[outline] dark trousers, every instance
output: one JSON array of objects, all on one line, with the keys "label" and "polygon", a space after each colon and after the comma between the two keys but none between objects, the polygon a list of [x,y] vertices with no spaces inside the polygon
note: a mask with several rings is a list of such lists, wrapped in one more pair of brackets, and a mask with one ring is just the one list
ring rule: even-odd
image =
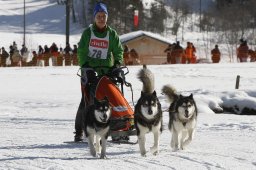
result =
[{"label": "dark trousers", "polygon": [[87,85],[85,91],[86,89],[88,94],[89,92],[89,100],[88,98],[85,102],[85,99],[82,88],[81,89],[82,96],[81,99],[77,112],[75,120],[75,129],[76,135],[81,136],[83,135],[84,123],[86,115],[86,105],[90,105],[93,104],[93,99],[95,95],[95,93],[96,85],[90,84],[92,85]]},{"label": "dark trousers", "polygon": [[78,108],[75,120],[75,127],[76,135],[82,136],[83,134],[83,116],[85,113],[85,105],[84,96],[82,92],[82,97]]}]

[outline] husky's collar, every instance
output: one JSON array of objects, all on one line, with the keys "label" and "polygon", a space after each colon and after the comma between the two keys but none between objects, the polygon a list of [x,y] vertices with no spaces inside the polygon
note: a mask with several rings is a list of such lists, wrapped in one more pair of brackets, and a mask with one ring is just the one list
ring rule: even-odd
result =
[{"label": "husky's collar", "polygon": [[148,119],[141,113],[140,112],[139,116],[142,120],[150,124],[156,124],[154,123],[158,122],[159,113],[155,115],[152,119]]},{"label": "husky's collar", "polygon": [[109,119],[106,123],[96,122],[93,123],[93,127],[95,130],[97,132],[105,128],[109,125]]},{"label": "husky's collar", "polygon": [[188,122],[194,118],[195,114],[193,114],[190,118],[186,119],[179,118],[181,117],[179,115],[177,111],[178,116],[177,114],[177,116],[178,120],[182,122],[183,126],[185,127],[187,123]]}]

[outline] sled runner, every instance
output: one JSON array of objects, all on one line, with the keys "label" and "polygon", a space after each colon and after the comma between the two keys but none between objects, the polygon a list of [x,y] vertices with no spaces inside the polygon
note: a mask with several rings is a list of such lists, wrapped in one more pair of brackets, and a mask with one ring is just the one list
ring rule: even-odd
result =
[{"label": "sled runner", "polygon": [[[134,112],[124,96],[124,85],[131,88],[132,92],[132,85],[125,80],[125,77],[129,72],[128,68],[125,66],[122,67],[116,68],[106,75],[98,76],[94,70],[99,69],[104,69],[104,67],[90,68],[89,67],[90,71],[94,71],[96,76],[94,82],[88,82],[88,78],[86,77],[86,73],[88,69],[81,68],[81,75],[77,75],[81,77],[82,82],[81,85],[85,101],[85,107],[92,103],[92,97],[96,97],[99,100],[103,99],[106,96],[108,99],[111,107],[112,112],[110,122],[110,135],[113,141],[120,143],[124,142],[125,144],[129,140],[129,136],[133,136],[137,135],[134,125]],[[93,89],[94,93],[89,90]]]}]

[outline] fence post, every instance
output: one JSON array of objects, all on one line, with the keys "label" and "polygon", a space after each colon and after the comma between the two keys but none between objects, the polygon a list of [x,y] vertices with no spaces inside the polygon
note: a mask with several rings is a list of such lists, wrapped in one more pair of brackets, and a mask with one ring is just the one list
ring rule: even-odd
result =
[{"label": "fence post", "polygon": [[239,89],[240,77],[240,75],[237,75],[236,80],[236,82],[235,89]]}]

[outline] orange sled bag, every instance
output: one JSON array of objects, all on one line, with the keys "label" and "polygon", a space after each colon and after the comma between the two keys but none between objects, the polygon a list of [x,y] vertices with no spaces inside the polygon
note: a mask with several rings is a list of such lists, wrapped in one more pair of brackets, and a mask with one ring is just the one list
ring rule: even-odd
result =
[{"label": "orange sled bag", "polygon": [[95,94],[96,98],[100,100],[107,96],[108,99],[112,108],[112,116],[111,116],[113,119],[122,117],[127,118],[133,118],[134,113],[132,109],[123,95],[119,89],[107,76],[103,76],[99,81],[97,86]]}]

